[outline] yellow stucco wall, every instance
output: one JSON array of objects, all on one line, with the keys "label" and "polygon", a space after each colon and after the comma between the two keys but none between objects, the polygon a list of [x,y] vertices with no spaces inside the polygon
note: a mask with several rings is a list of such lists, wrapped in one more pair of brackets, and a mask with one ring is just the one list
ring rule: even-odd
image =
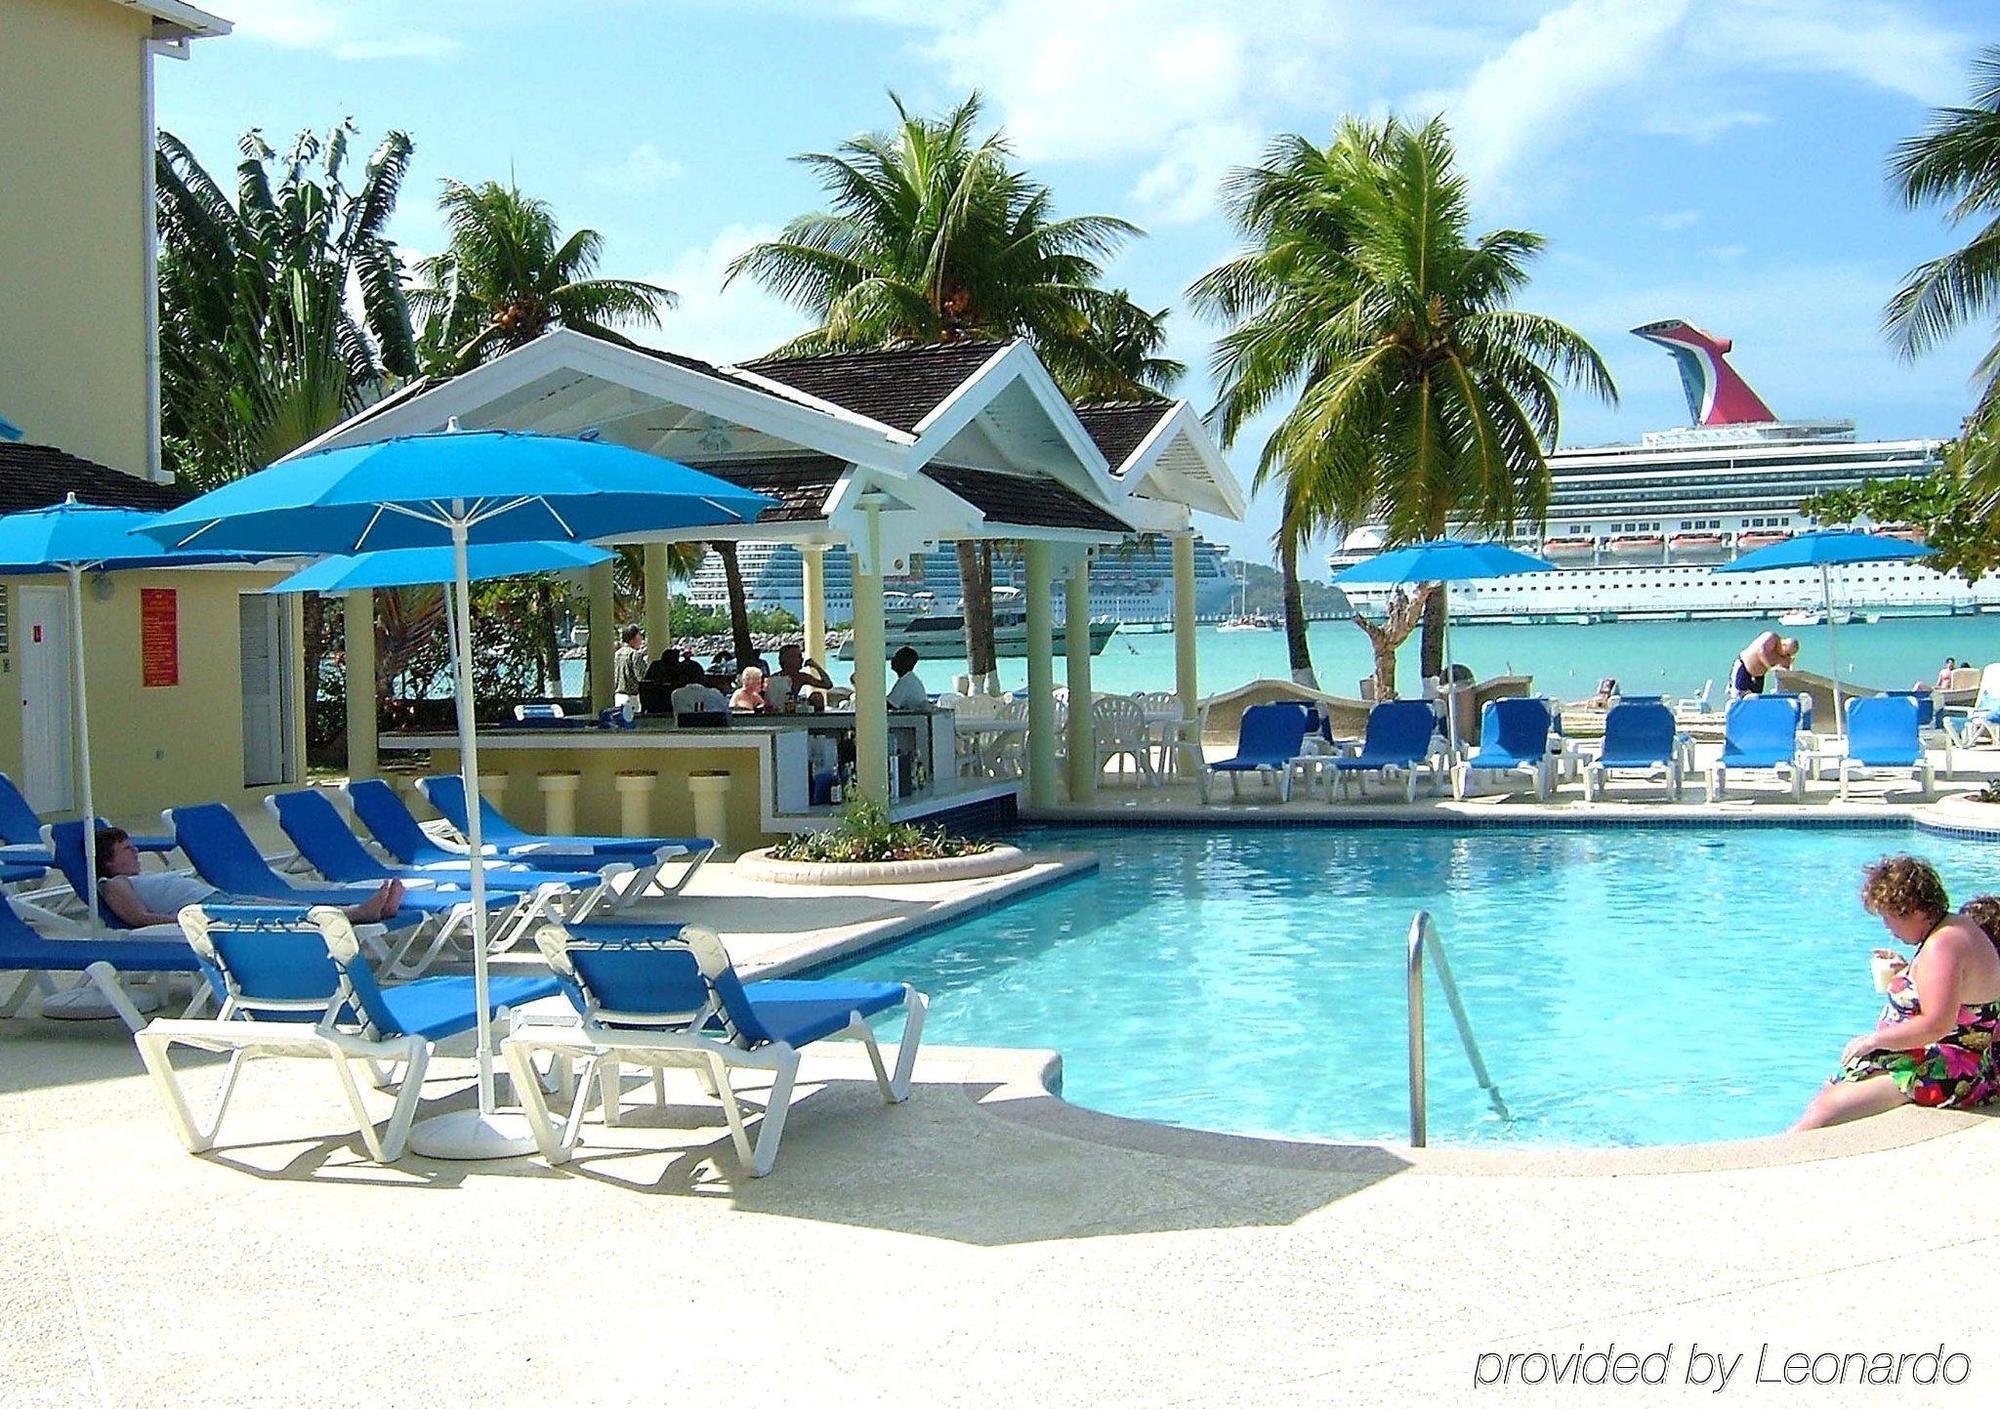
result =
[{"label": "yellow stucco wall", "polygon": [[[99,812],[125,824],[156,829],[160,808],[215,799],[231,803],[260,798],[270,787],[244,788],[239,596],[270,584],[283,574],[274,572],[181,570],[172,572],[131,572],[112,575],[109,598],[101,598],[85,578],[84,628],[95,796]],[[140,588],[167,587],[177,591],[179,685],[143,687]],[[22,747],[18,663],[11,631],[8,654],[0,657],[0,681],[14,691],[9,707],[0,708],[0,769],[19,779]],[[290,767],[295,778],[304,781],[303,739],[295,710]],[[7,586],[10,624],[19,620],[13,595],[16,585],[62,585],[61,577],[16,579]],[[290,654],[291,698],[298,701],[303,684],[302,655],[295,650]],[[287,597],[293,641],[298,640],[301,623],[297,597]]]},{"label": "yellow stucco wall", "polygon": [[30,439],[142,476],[148,471],[147,297],[145,259],[149,231],[142,85],[149,20],[132,9],[98,0],[0,0],[0,296],[0,413],[22,428]]}]

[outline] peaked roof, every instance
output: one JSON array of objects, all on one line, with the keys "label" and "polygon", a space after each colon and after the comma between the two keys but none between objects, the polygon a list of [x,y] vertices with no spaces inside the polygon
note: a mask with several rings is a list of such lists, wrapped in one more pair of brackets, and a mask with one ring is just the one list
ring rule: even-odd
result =
[{"label": "peaked roof", "polygon": [[1133,453],[1160,422],[1173,414],[1177,403],[1170,400],[1152,401],[1101,401],[1077,403],[1074,409],[1089,435],[1102,453],[1114,473],[1120,472]]},{"label": "peaked roof", "polygon": [[984,341],[919,346],[868,352],[840,352],[801,357],[759,359],[739,364],[741,368],[905,433],[915,433],[924,420],[1008,344]]},{"label": "peaked roof", "polygon": [[193,491],[174,484],[150,481],[49,446],[17,442],[0,442],[0,512],[9,513],[52,506],[72,492],[85,504],[164,511],[196,497]]}]

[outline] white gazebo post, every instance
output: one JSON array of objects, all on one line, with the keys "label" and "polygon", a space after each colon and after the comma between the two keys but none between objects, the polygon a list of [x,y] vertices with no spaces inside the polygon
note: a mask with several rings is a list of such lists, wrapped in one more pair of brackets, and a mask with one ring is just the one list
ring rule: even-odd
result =
[{"label": "white gazebo post", "polygon": [[618,645],[612,562],[607,561],[587,569],[588,622],[587,677],[591,706],[595,710],[609,709],[613,703],[614,687],[614,657]]},{"label": "white gazebo post", "polygon": [[805,655],[824,666],[826,657],[825,561],[826,547],[820,544],[802,544],[799,548],[803,570],[803,630]]},{"label": "white gazebo post", "polygon": [[1183,719],[1191,722],[1196,717],[1198,697],[1194,536],[1192,529],[1182,529],[1172,535],[1173,598],[1172,610],[1176,668],[1176,690]]},{"label": "white gazebo post", "polygon": [[644,627],[649,654],[657,659],[671,643],[671,592],[668,575],[668,544],[661,542],[644,544],[642,555]]},{"label": "white gazebo post", "polygon": [[1025,545],[1028,721],[1029,727],[1025,750],[1029,805],[1040,810],[1056,804],[1056,754],[1053,664],[1053,555],[1050,543],[1030,539]]},{"label": "white gazebo post", "polygon": [[346,699],[347,766],[350,779],[361,780],[378,776],[377,664],[373,592],[366,588],[347,592],[344,597],[344,639],[343,650]]},{"label": "white gazebo post", "polygon": [[1068,766],[1069,800],[1073,806],[1088,801],[1096,790],[1097,764],[1092,715],[1090,612],[1089,605],[1089,561],[1087,551],[1079,549],[1077,558],[1069,569],[1065,588],[1067,680],[1069,696],[1067,756]]},{"label": "white gazebo post", "polygon": [[855,747],[857,786],[865,797],[888,802],[888,742],[884,651],[883,576],[880,515],[882,496],[870,491],[859,498],[866,520],[865,543],[852,546],[854,615],[853,624]]}]

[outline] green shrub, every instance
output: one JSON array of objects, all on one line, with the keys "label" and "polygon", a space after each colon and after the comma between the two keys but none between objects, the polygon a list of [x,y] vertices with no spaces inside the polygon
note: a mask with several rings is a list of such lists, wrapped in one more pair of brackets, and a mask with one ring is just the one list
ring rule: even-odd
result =
[{"label": "green shrub", "polygon": [[994,849],[995,842],[953,835],[941,827],[932,829],[893,821],[887,803],[862,796],[847,804],[837,825],[823,831],[793,835],[772,848],[771,855],[779,860],[827,863],[861,863],[937,859],[977,854]]}]

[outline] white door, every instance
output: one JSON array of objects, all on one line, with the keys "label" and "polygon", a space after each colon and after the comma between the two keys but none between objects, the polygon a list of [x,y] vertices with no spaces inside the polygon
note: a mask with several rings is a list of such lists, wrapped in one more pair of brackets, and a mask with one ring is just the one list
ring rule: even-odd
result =
[{"label": "white door", "polygon": [[240,596],[240,647],[245,787],[287,784],[297,781],[291,774],[291,670],[290,617],[283,600],[255,593]]},{"label": "white door", "polygon": [[22,788],[29,803],[39,812],[65,811],[77,806],[73,790],[73,716],[69,622],[63,588],[26,585],[16,589],[16,650],[22,706]]}]

